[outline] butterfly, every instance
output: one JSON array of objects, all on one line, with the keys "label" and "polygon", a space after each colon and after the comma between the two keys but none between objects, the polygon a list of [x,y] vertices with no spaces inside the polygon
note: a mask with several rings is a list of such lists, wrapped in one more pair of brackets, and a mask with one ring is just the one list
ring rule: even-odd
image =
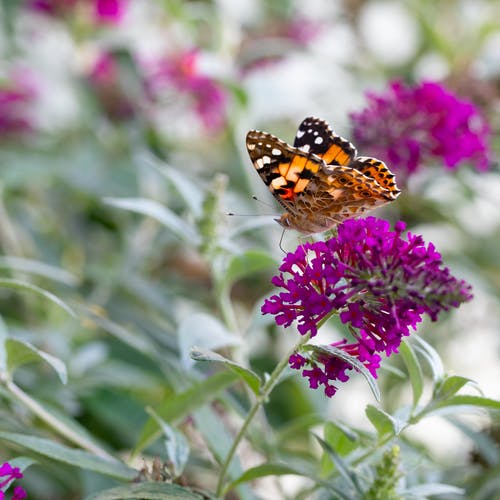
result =
[{"label": "butterfly", "polygon": [[383,162],[374,158],[358,156],[355,147],[347,140],[335,134],[326,121],[313,117],[308,117],[303,120],[298,129],[293,146],[268,133],[255,130],[249,131],[246,138],[247,150],[255,168],[266,185],[286,212],[276,221],[284,227],[308,234],[323,232],[334,227],[346,219],[354,218],[366,212],[395,200],[400,193],[395,181],[395,176]]}]

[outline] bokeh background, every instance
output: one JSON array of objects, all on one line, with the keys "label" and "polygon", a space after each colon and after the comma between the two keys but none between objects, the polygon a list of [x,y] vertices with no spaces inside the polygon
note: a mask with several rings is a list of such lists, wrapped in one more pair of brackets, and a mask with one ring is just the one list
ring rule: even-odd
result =
[{"label": "bokeh background", "polygon": [[[340,135],[353,138],[352,114],[366,107],[366,92],[383,92],[394,79],[412,85],[435,80],[479,109],[491,128],[488,169],[464,162],[452,170],[430,160],[409,174],[399,165],[388,165],[403,181],[401,198],[377,215],[407,222],[410,229],[433,242],[455,274],[473,284],[475,299],[436,323],[424,323],[418,331],[441,354],[445,371],[472,378],[488,398],[500,398],[500,174],[496,155],[500,146],[500,3],[494,0],[310,1],[50,0],[0,2],[0,263],[3,276],[31,282],[59,296],[78,312],[75,319],[43,298],[9,289],[0,289],[0,312],[9,334],[57,357],[67,366],[68,383],[63,385],[54,370],[42,362],[20,366],[14,378],[25,391],[72,420],[124,458],[136,444],[148,416],[145,407],[154,407],[211,371],[188,357],[192,345],[219,350],[261,373],[271,370],[286,348],[296,341],[296,332],[279,330],[258,311],[283,254],[279,246],[281,230],[273,220],[281,212],[254,170],[245,149],[245,135],[249,129],[265,130],[290,143],[301,120],[310,114],[327,120]],[[406,439],[426,452],[412,465],[415,474],[475,489],[499,460],[478,460],[474,432],[499,433],[494,421],[484,413],[465,417],[456,413],[461,425],[434,416],[411,428]],[[363,408],[374,400],[363,378],[355,377],[330,401],[295,375],[279,386],[265,410],[270,425],[279,429],[313,414],[321,420],[337,419],[362,429],[370,427]],[[26,471],[25,486],[35,499],[78,498],[98,488],[97,476],[38,456],[38,463]],[[2,393],[1,430],[31,431],[50,438],[54,433],[21,405]],[[198,417],[183,424],[193,444],[190,475],[197,481],[211,474],[211,446]],[[408,384],[396,376],[402,362],[392,357],[380,380],[384,406],[391,411],[410,400]],[[226,401],[225,411],[213,404],[208,410],[235,425]],[[298,242],[296,233],[286,232],[281,246],[292,251]],[[286,476],[281,482],[285,492],[298,487],[299,479]],[[6,442],[0,449],[6,459],[20,451]],[[323,330],[326,337],[343,335],[334,323]],[[230,404],[245,407],[241,390]],[[290,446],[305,447],[302,435]],[[434,460],[441,464],[442,474],[433,471]]]}]

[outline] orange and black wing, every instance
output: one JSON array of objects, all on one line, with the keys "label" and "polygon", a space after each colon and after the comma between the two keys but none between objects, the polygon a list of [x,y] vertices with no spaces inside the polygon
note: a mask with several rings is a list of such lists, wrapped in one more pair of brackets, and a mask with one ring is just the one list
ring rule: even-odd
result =
[{"label": "orange and black wing", "polygon": [[298,129],[294,142],[294,147],[306,152],[312,153],[324,160],[326,164],[347,166],[352,162],[356,155],[356,149],[349,141],[335,134],[326,121],[313,117],[308,117],[303,120]]},{"label": "orange and black wing", "polygon": [[365,175],[375,180],[379,186],[387,191],[387,197],[392,200],[396,198],[401,193],[396,184],[395,176],[389,169],[383,161],[369,157],[358,157],[349,165],[353,168]]},{"label": "orange and black wing", "polygon": [[290,146],[273,135],[263,132],[253,130],[247,133],[246,143],[248,152],[255,168],[264,182],[269,188],[271,192],[286,209],[290,210],[297,196],[306,193],[312,181],[318,176],[321,169],[325,167],[324,162],[313,154],[302,151]]}]

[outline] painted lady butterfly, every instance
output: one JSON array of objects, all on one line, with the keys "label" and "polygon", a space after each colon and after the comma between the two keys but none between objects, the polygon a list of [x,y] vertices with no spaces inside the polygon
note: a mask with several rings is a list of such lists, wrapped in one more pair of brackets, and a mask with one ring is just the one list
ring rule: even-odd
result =
[{"label": "painted lady butterfly", "polygon": [[349,141],[335,134],[325,121],[309,116],[300,125],[296,135],[293,147],[268,133],[253,130],[247,133],[246,144],[250,157],[257,171],[274,196],[286,211],[277,221],[284,227],[296,230],[306,234],[322,232],[332,228],[344,220],[356,217],[367,211],[388,203],[396,199],[400,192],[396,184],[394,175],[383,162],[374,158],[356,156],[356,149]]}]

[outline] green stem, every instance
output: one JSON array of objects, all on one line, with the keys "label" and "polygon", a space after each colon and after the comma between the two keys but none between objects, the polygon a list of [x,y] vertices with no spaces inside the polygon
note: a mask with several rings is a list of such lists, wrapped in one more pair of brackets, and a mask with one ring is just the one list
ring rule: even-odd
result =
[{"label": "green stem", "polygon": [[251,408],[236,437],[221,467],[216,491],[216,495],[219,499],[223,493],[224,481],[230,464],[238,446],[245,434],[247,429],[260,408],[267,400],[270,394],[277,383],[281,374],[288,365],[289,357],[300,349],[310,338],[310,333],[301,338],[299,342],[288,351],[276,366],[268,379],[263,386],[259,395]]},{"label": "green stem", "polygon": [[110,460],[115,460],[115,458],[104,450],[92,442],[84,438],[73,430],[63,422],[49,412],[39,403],[33,399],[11,380],[4,381],[4,383],[9,392],[19,401],[59,434],[75,444],[99,457]]}]

